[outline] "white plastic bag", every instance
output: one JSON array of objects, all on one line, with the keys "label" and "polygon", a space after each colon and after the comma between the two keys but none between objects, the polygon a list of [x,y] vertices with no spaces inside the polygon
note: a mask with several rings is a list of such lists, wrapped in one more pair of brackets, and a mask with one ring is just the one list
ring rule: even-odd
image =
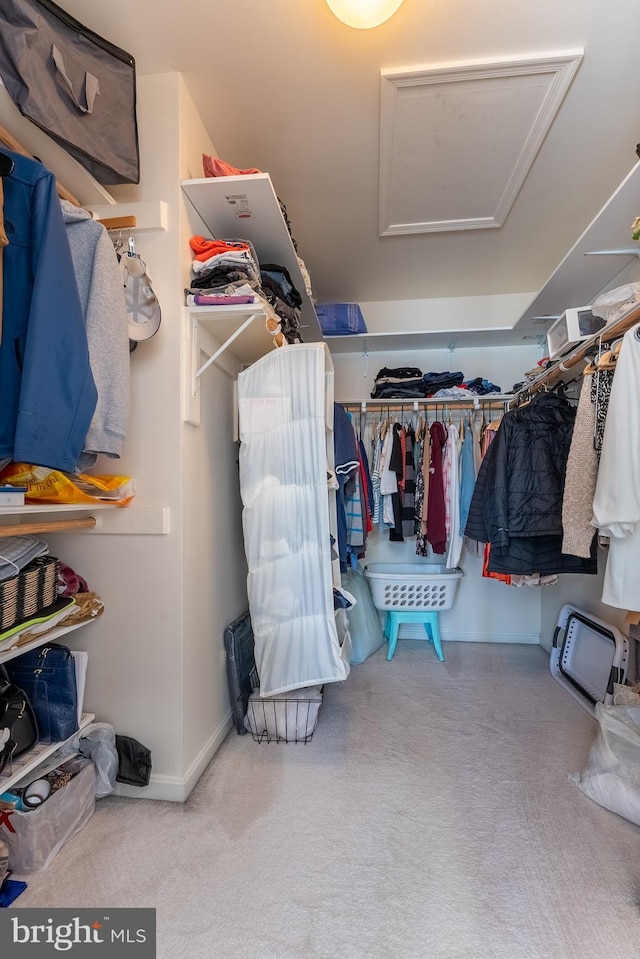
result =
[{"label": "white plastic bag", "polygon": [[59,751],[60,756],[79,754],[84,757],[91,759],[96,768],[96,800],[112,793],[115,787],[119,764],[118,754],[115,743],[115,732],[114,727],[107,723],[92,723],[79,730],[70,740],[66,741]]},{"label": "white plastic bag", "polygon": [[640,826],[640,706],[606,705],[596,702],[595,712],[600,728],[591,748],[587,764],[581,772],[569,776],[587,796],[602,806]]},{"label": "white plastic bag", "polygon": [[637,306],[640,301],[640,283],[636,282],[621,286],[603,294],[595,300],[591,308],[593,315],[602,318],[608,324],[621,318]]},{"label": "white plastic bag", "polygon": [[357,601],[356,605],[347,611],[347,615],[352,643],[351,664],[361,664],[384,644],[383,632],[379,617],[374,605],[369,584],[362,569],[359,567],[342,575],[342,583],[354,596]]}]

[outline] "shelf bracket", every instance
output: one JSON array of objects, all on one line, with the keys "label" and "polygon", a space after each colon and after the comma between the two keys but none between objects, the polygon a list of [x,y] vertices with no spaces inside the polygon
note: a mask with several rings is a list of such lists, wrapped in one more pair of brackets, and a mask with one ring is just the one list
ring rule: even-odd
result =
[{"label": "shelf bracket", "polygon": [[583,254],[586,256],[613,255],[623,255],[640,257],[640,248],[634,248],[630,249],[615,249],[605,250],[587,251]]},{"label": "shelf bracket", "polygon": [[263,312],[257,312],[250,315],[218,349],[207,360],[194,374],[196,381],[204,372],[230,345],[255,319],[263,317]]},{"label": "shelf bracket", "polygon": [[363,363],[363,378],[366,379],[368,370],[368,360],[369,352],[366,343],[363,347],[362,355]]}]

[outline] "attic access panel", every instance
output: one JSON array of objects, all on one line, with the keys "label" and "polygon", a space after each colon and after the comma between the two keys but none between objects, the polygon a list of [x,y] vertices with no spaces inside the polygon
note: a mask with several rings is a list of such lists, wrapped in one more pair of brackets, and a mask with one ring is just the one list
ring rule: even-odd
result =
[{"label": "attic access panel", "polygon": [[502,227],[581,62],[583,50],[573,51],[536,57],[457,64],[408,70],[381,70],[380,180],[379,189],[379,235],[388,235]]}]

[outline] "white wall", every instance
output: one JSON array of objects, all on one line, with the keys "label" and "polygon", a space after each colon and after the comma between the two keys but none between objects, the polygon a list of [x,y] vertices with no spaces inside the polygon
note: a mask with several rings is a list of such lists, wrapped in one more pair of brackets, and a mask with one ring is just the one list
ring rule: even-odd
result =
[{"label": "white wall", "polygon": [[[118,787],[120,794],[152,798],[185,799],[231,726],[223,643],[223,628],[246,609],[246,580],[233,427],[233,400],[236,366],[226,357],[208,369],[201,383],[201,427],[182,422],[182,392],[186,388],[182,350],[183,290],[189,279],[189,237],[203,229],[180,190],[180,180],[202,175],[202,152],[214,152],[179,73],[140,78],[138,82],[138,116],[142,168],[140,185],[113,188],[119,203],[162,199],[168,203],[168,231],[136,234],[136,248],[145,260],[162,307],[162,323],[158,334],[132,353],[132,413],[130,430],[119,470],[135,477],[137,490],[134,506],[170,506],[170,533],[165,536],[52,536],[52,550],[85,576],[105,601],[105,612],[94,626],[74,634],[69,645],[91,651],[86,706],[121,732],[138,738],[152,750],[153,770],[150,788]],[[113,472],[113,462],[104,464],[104,472]]]},{"label": "white wall", "polygon": [[162,324],[155,338],[140,344],[131,357],[131,420],[121,461],[99,463],[97,471],[125,473],[135,478],[137,494],[132,506],[169,506],[171,531],[166,536],[128,536],[81,534],[60,534],[48,537],[52,552],[83,574],[105,602],[105,613],[92,625],[69,635],[69,646],[88,649],[90,656],[85,705],[101,720],[112,723],[117,732],[136,737],[152,750],[153,788],[118,787],[139,797],[155,793],[176,799],[182,789],[183,773],[182,609],[181,488],[180,448],[182,427],[180,403],[180,310],[181,292],[179,215],[178,122],[178,88],[175,74],[138,79],[138,119],[141,154],[141,185],[113,188],[117,200],[166,200],[169,208],[168,230],[136,234],[136,248],[147,264],[162,310]]},{"label": "white wall", "polygon": [[238,366],[226,356],[207,370],[201,382],[201,426],[197,428],[183,422],[184,359],[181,326],[184,322],[183,292],[190,274],[189,236],[205,231],[181,192],[180,179],[202,176],[202,153],[214,151],[179,73],[138,78],[138,120],[141,162],[140,184],[113,188],[112,193],[125,213],[128,202],[165,200],[168,210],[168,230],[135,233],[136,250],[144,258],[163,312],[159,333],[131,354],[131,420],[122,460],[99,462],[97,470],[134,476],[137,492],[132,507],[168,506],[171,530],[164,536],[61,534],[47,538],[53,552],[83,575],[105,602],[105,612],[93,625],[69,635],[69,646],[89,649],[90,659],[85,705],[100,720],[110,722],[118,732],[137,738],[152,750],[152,782],[146,790],[118,785],[118,793],[139,797],[184,800],[231,726],[223,641],[223,628],[246,609],[246,579],[233,426],[234,384]]},{"label": "white wall", "polygon": [[462,371],[467,379],[481,377],[491,380],[505,392],[511,389],[514,383],[522,380],[524,372],[534,366],[541,357],[537,345],[529,346],[478,348],[427,350],[371,352],[366,357],[359,353],[332,353],[335,367],[335,393],[337,401],[362,400],[369,399],[378,371],[384,367],[393,368],[407,366],[417,367],[424,371]]},{"label": "white wall", "polygon": [[429,299],[360,303],[369,334],[385,333],[399,327],[406,332],[421,332],[427,330],[453,330],[511,328],[533,299],[534,293],[507,294],[451,297],[436,297]]},{"label": "white wall", "polygon": [[549,651],[552,645],[553,635],[560,611],[565,603],[574,606],[600,618],[626,633],[625,620],[627,612],[601,603],[603,581],[607,558],[606,550],[598,548],[598,572],[597,576],[577,575],[568,575],[560,577],[560,582],[555,586],[547,588],[543,591],[541,618],[541,644]]},{"label": "white wall", "polygon": [[[185,759],[185,777],[190,788],[229,730],[231,721],[223,641],[224,628],[247,609],[246,582],[247,572],[243,546],[237,462],[238,449],[233,440],[233,403],[237,366],[227,353],[211,365],[200,379],[201,426],[184,424],[182,435],[184,644],[183,648],[184,700],[183,751]],[[179,134],[181,179],[202,177],[202,153],[215,154],[215,150],[203,126],[181,76],[178,80],[180,112]],[[208,232],[183,196],[181,203],[181,289],[188,285],[191,260],[188,243],[191,235]]]}]

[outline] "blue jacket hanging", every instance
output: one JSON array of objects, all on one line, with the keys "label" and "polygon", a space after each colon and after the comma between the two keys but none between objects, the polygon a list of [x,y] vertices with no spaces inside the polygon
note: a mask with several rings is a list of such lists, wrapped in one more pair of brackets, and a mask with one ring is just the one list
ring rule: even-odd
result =
[{"label": "blue jacket hanging", "polygon": [[4,222],[8,243],[3,252],[4,289],[3,294],[2,339],[0,346],[0,461],[9,459],[71,472],[76,467],[96,404],[97,394],[90,367],[86,328],[54,176],[40,163],[6,150],[14,161],[14,170],[4,180]]}]

